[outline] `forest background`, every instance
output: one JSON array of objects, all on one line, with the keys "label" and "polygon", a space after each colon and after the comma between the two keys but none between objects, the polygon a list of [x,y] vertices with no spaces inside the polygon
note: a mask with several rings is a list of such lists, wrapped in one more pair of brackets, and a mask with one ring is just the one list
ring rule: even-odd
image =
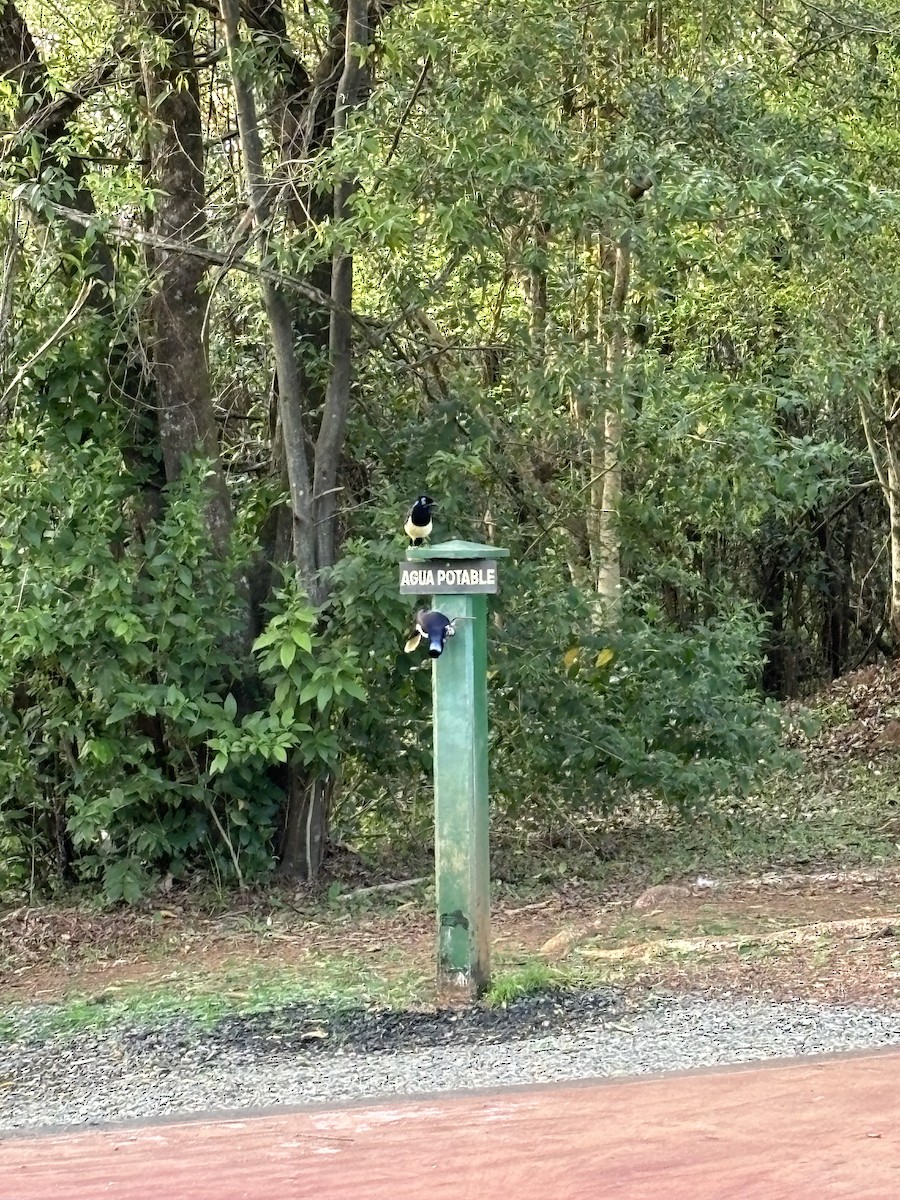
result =
[{"label": "forest background", "polygon": [[729,8],[660,2],[268,0],[5,1],[0,19],[0,246],[0,893],[80,879],[117,901],[202,873],[239,884],[281,873],[312,880],[335,843],[396,853],[430,838],[430,673],[402,650],[412,614],[395,581],[406,507],[423,489],[439,500],[435,536],[492,541],[512,551],[493,612],[490,751],[495,824],[509,832],[579,813],[599,837],[608,815],[648,798],[684,819],[728,805],[785,761],[778,702],[896,651],[900,637],[900,239],[900,12],[884,7],[762,0]]}]

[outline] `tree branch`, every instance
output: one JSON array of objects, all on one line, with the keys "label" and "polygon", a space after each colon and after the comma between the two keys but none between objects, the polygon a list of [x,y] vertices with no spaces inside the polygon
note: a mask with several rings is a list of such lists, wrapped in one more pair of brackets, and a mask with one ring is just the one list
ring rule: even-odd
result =
[{"label": "tree branch", "polygon": [[10,396],[31,368],[43,355],[51,347],[64,337],[76,320],[79,314],[90,297],[93,285],[91,281],[86,281],[72,307],[58,326],[44,341],[38,348],[19,368],[13,378],[0,396],[0,413],[6,415],[6,404]]},{"label": "tree branch", "polygon": [[[84,228],[95,229],[105,237],[119,243],[143,245],[155,249],[192,256],[227,269],[233,269],[271,283],[296,291],[312,302],[328,308],[336,307],[330,296],[297,276],[235,257],[233,252],[224,253],[193,243],[152,233],[113,222],[103,222],[94,214],[87,214],[62,204],[42,198],[39,206],[68,221],[72,221]],[[11,190],[9,185],[0,183],[0,187]]]},{"label": "tree branch", "polygon": [[398,148],[404,127],[421,92],[432,64],[432,60],[429,54],[425,60],[418,78],[411,95],[402,113],[393,137],[392,142],[385,160],[385,166],[389,165]]}]

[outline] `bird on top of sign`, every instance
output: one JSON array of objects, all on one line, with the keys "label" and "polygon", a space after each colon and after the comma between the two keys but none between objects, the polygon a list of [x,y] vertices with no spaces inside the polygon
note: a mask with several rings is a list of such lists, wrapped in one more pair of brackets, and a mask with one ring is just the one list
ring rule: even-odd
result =
[{"label": "bird on top of sign", "polygon": [[404,527],[404,531],[410,539],[410,544],[414,546],[421,546],[430,535],[433,527],[432,517],[435,501],[426,494],[422,494],[416,500],[409,511]]}]

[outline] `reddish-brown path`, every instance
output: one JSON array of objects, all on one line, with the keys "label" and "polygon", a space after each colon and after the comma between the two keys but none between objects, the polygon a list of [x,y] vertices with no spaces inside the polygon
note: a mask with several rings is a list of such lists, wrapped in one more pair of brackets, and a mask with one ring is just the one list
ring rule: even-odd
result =
[{"label": "reddish-brown path", "polygon": [[170,1124],[121,1127],[87,1133],[10,1137],[0,1142],[0,1199],[5,1200],[134,1200],[294,1200],[577,1200],[834,1200],[899,1200],[900,1189],[900,1052],[880,1052],[709,1072],[453,1095]]}]

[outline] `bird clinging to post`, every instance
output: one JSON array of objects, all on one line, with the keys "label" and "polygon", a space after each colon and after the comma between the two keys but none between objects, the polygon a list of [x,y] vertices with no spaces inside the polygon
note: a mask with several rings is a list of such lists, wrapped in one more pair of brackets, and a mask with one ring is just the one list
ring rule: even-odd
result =
[{"label": "bird clinging to post", "polygon": [[432,511],[435,504],[431,497],[423,494],[418,497],[410,510],[404,526],[404,530],[411,540],[411,545],[417,546],[422,544],[432,531]]},{"label": "bird clinging to post", "polygon": [[434,659],[440,657],[447,639],[455,634],[456,622],[462,618],[449,618],[444,614],[435,610],[422,609],[417,612],[415,620],[415,634],[407,642],[404,648],[406,652],[414,652],[422,638],[427,639],[429,656]]}]

